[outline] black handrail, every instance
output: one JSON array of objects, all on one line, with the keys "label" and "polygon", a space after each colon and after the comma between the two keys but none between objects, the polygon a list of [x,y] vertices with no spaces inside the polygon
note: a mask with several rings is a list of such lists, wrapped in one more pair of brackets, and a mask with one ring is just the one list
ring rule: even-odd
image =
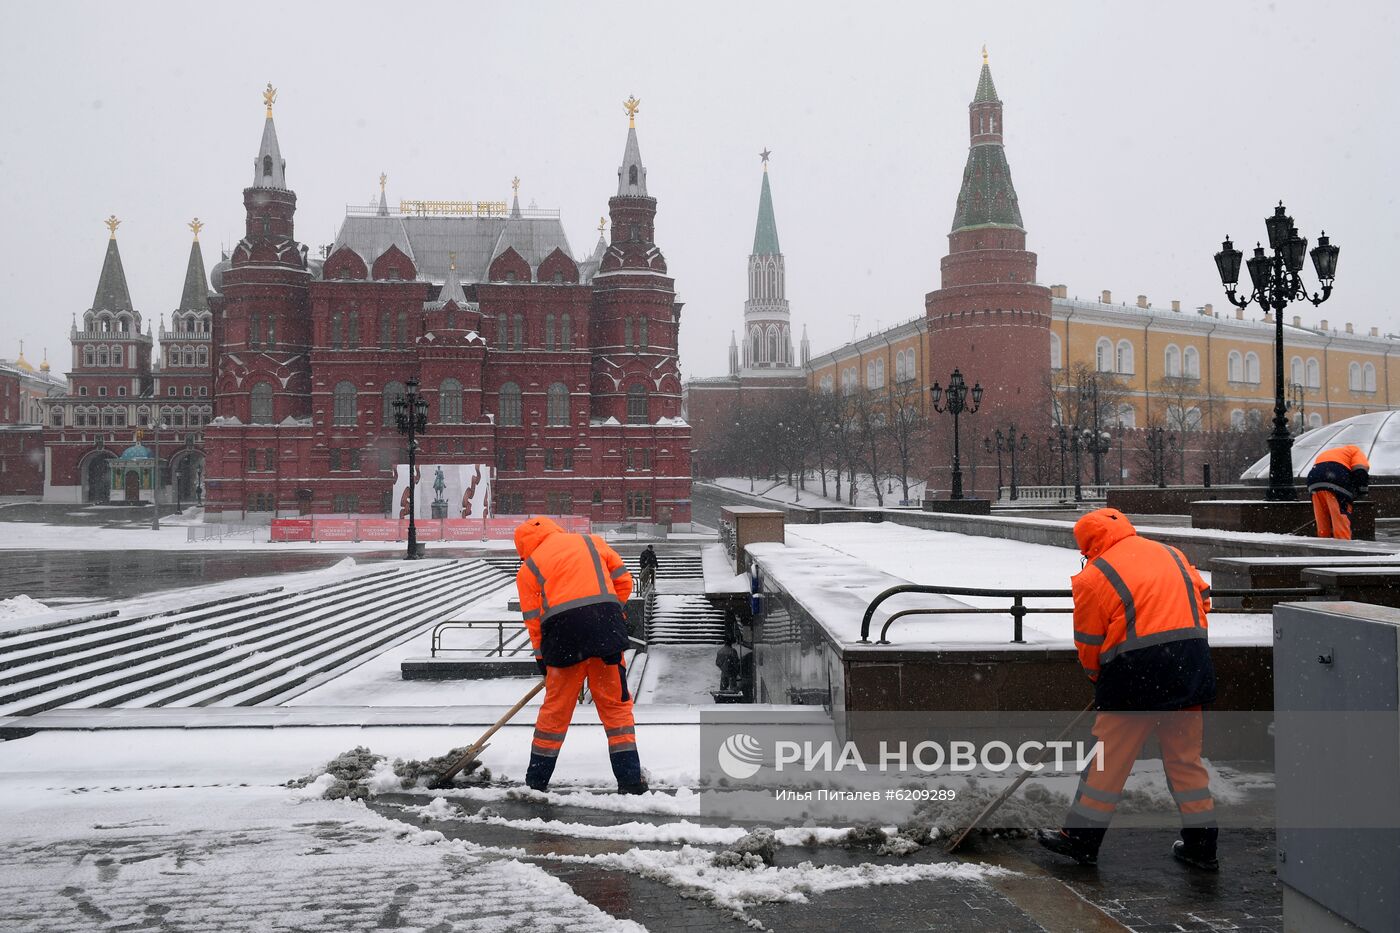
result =
[{"label": "black handrail", "polygon": [[[517,640],[517,636],[525,631],[522,622],[502,620],[498,621],[478,620],[446,620],[436,624],[431,633],[431,657],[437,657],[439,651],[450,651],[477,652],[485,650],[488,657],[494,654],[504,658],[506,643],[505,628],[519,626],[518,631],[513,631],[511,637],[512,644]],[[498,643],[495,649],[477,647],[469,648],[441,648],[441,637],[444,630],[451,628],[488,628],[497,627]]]},{"label": "black handrail", "polygon": [[[877,644],[889,644],[887,634],[893,622],[905,616],[920,614],[925,615],[1010,614],[1013,618],[1013,643],[1024,644],[1023,623],[1025,615],[1036,613],[1064,613],[1073,611],[1072,607],[1028,607],[1022,601],[1027,598],[1049,598],[1072,599],[1072,591],[1068,589],[1024,589],[978,588],[913,584],[902,584],[883,590],[867,607],[862,620],[860,642],[870,644],[869,632],[876,608],[885,600],[904,593],[998,598],[1011,598],[1012,604],[1009,609],[970,606],[904,609],[892,613],[882,627]],[[1321,595],[1324,591],[1321,586],[1242,589],[1210,589],[1211,598],[1241,598],[1246,604],[1239,608],[1212,608],[1212,614],[1238,614],[1259,612],[1248,607],[1249,597],[1285,598]]]}]

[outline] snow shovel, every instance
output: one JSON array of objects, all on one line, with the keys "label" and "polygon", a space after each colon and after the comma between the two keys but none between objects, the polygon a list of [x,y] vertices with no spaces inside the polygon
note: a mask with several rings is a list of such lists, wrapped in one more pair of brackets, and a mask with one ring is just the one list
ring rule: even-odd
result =
[{"label": "snow shovel", "polygon": [[541,679],[522,698],[471,745],[464,752],[447,770],[441,773],[429,786],[434,789],[449,787],[453,778],[465,769],[469,772],[473,770],[481,763],[476,758],[487,746],[490,738],[507,723],[535,696],[545,687],[545,680]]},{"label": "snow shovel", "polygon": [[[966,828],[961,831],[947,847],[945,851],[950,854],[956,851],[975,828],[1009,799],[1034,771],[1034,768],[1026,770],[1004,791],[987,805]],[[1057,742],[1064,739],[1093,708],[1093,700],[1073,718],[1055,740]],[[1040,765],[1048,751],[1048,746],[1042,748],[1034,763],[1035,768]]]}]

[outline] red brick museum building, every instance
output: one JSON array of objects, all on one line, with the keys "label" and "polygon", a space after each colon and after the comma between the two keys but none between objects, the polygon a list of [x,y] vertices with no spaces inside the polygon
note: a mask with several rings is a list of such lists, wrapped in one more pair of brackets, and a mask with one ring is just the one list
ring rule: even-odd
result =
[{"label": "red brick museum building", "polygon": [[[293,234],[296,205],[272,117],[272,88],[251,184],[243,190],[246,235],[212,272],[204,344],[193,339],[192,377],[206,345],[212,417],[187,422],[184,438],[209,520],[305,514],[389,514],[397,465],[404,460],[405,442],[395,426],[393,403],[414,380],[428,405],[428,428],[420,440],[420,465],[479,465],[494,472],[494,513],[578,514],[600,521],[690,521],[690,428],[682,419],[677,343],[681,306],[655,236],[656,199],[649,195],[635,124],[636,103],[629,101],[629,126],[615,194],[609,201],[611,243],[602,236],[587,258],[574,257],[557,212],[521,209],[518,202],[405,202],[391,211],[382,186],[378,205],[348,211],[326,256],[313,258]],[[138,425],[133,410],[126,424],[65,425],[62,441],[74,450],[46,464],[46,494],[76,500],[97,499],[95,460],[122,456]],[[129,348],[135,369],[121,382],[140,400],[183,399],[184,384],[168,371],[160,387],[150,373],[150,341],[135,310],[97,307],[124,302],[124,275],[118,297],[105,297],[102,285],[88,317],[131,328],[112,335]],[[112,238],[103,275],[107,293],[121,264]],[[198,328],[207,316],[181,310],[177,324]],[[193,253],[182,305],[199,302],[192,295]],[[82,360],[75,328],[75,364]]]}]

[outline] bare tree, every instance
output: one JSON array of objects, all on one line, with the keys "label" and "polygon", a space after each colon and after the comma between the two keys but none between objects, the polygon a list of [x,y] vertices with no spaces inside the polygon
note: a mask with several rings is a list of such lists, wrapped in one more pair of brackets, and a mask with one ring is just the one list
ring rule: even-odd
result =
[{"label": "bare tree", "polygon": [[910,473],[916,461],[921,460],[926,448],[928,437],[927,411],[924,406],[922,387],[917,379],[911,378],[896,382],[892,385],[888,401],[889,410],[887,435],[893,461],[902,485],[902,500],[910,500]]}]

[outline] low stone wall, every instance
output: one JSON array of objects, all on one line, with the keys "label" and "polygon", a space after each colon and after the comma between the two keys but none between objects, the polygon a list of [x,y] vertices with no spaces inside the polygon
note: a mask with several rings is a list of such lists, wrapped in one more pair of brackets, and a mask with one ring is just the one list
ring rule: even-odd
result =
[{"label": "low stone wall", "polygon": [[[1190,514],[1190,502],[1237,499],[1244,500],[1263,500],[1265,487],[1257,484],[1232,484],[1208,487],[1200,486],[1138,487],[1109,487],[1107,505],[1129,514]],[[1373,503],[1377,518],[1400,518],[1400,484],[1386,482],[1370,485],[1367,499]],[[1302,485],[1296,487],[1300,501],[1309,497]]]}]

